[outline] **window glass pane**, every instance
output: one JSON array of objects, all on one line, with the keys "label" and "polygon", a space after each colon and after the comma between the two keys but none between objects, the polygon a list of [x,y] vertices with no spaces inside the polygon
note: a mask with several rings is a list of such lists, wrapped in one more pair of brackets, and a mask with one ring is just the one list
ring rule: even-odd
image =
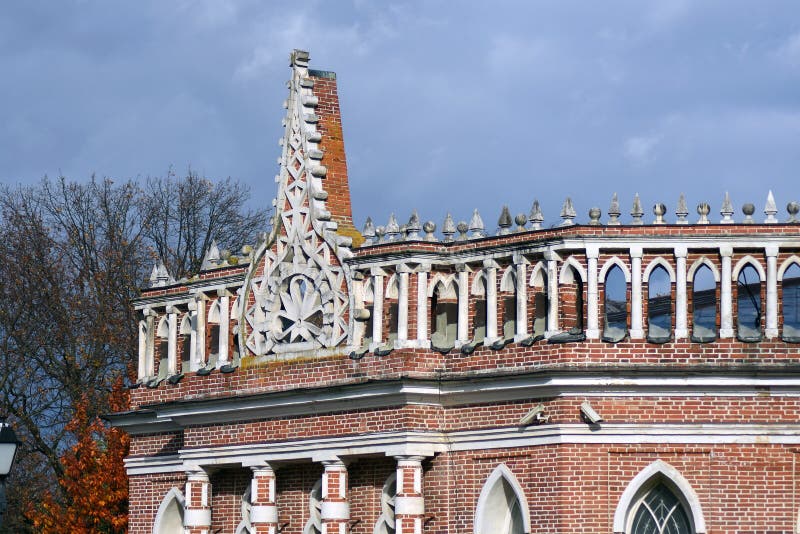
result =
[{"label": "window glass pane", "polygon": [[800,266],[794,262],[784,273],[782,280],[782,290],[783,294],[782,298],[783,320],[783,337],[789,337],[796,338],[800,337]]},{"label": "window glass pane", "polygon": [[614,266],[608,272],[604,283],[605,297],[605,320],[603,337],[608,340],[617,341],[623,339],[627,332],[627,285],[623,272],[618,266]]},{"label": "window glass pane", "polygon": [[648,280],[648,336],[651,338],[669,338],[671,329],[671,284],[668,272],[661,265],[652,270]]},{"label": "window glass pane", "polygon": [[761,287],[759,275],[755,268],[751,265],[746,265],[740,272],[737,281],[737,334],[739,338],[748,339],[753,339],[760,338],[761,330],[760,326],[761,320],[761,300],[760,291]]},{"label": "window glass pane", "polygon": [[701,340],[713,340],[716,336],[716,283],[714,279],[713,273],[709,267],[704,265],[697,269],[694,276],[693,283],[693,338]]},{"label": "window glass pane", "polygon": [[640,502],[633,519],[630,534],[691,534],[689,519],[681,503],[665,485],[659,484],[650,491]]}]

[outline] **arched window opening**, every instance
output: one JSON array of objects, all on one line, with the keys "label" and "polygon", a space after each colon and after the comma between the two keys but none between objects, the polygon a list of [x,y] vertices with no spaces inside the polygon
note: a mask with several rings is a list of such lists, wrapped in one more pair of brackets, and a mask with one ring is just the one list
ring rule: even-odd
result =
[{"label": "arched window opening", "polygon": [[191,360],[192,356],[191,351],[191,336],[193,319],[190,314],[185,314],[181,322],[180,332],[181,336],[180,341],[181,345],[181,349],[180,353],[181,357],[179,373],[188,373],[191,369]]},{"label": "arched window opening", "polygon": [[381,494],[381,513],[372,534],[395,534],[396,530],[395,523],[395,506],[397,490],[396,477],[396,473],[392,473],[388,478],[383,487]]},{"label": "arched window opening", "polygon": [[564,274],[560,287],[561,309],[561,323],[565,331],[572,335],[582,335],[585,328],[584,319],[584,310],[583,283],[580,273],[570,264]]},{"label": "arched window opening", "polygon": [[629,534],[692,534],[693,530],[691,526],[689,515],[685,509],[683,504],[673,492],[663,483],[658,483],[643,495],[633,507],[634,512],[630,521]]},{"label": "arched window opening", "polygon": [[693,324],[692,341],[699,342],[710,342],[715,340],[717,335],[717,311],[716,282],[712,270],[706,265],[701,265],[696,271],[693,278],[692,289]]},{"label": "arched window opening", "polygon": [[209,354],[208,363],[208,367],[215,365],[219,358],[220,330],[220,304],[219,300],[216,300],[211,304],[208,316],[208,342],[206,354]]},{"label": "arched window opening", "polygon": [[543,269],[539,271],[539,280],[534,281],[533,303],[532,334],[535,336],[544,336],[548,327],[547,323],[548,309],[549,304],[547,291],[548,285],[547,273]]},{"label": "arched window opening", "polygon": [[502,464],[496,468],[485,484],[479,498],[475,519],[475,534],[524,534],[530,531],[530,519],[526,501],[519,485],[511,472]]},{"label": "arched window opening", "polygon": [[782,283],[782,297],[783,325],[782,336],[785,341],[796,342],[800,342],[800,267],[797,263],[793,263],[783,272]]},{"label": "arched window opening", "polygon": [[758,273],[753,265],[747,264],[740,270],[737,280],[737,338],[742,341],[751,342],[761,340],[761,321],[762,315],[761,292],[761,281]]},{"label": "arched window opening", "polygon": [[476,281],[478,288],[472,292],[475,294],[473,322],[472,327],[472,338],[475,343],[483,342],[486,336],[487,318],[487,290],[485,277],[480,275]]},{"label": "arched window opening", "polygon": [[322,534],[322,520],[321,516],[322,502],[322,483],[319,479],[312,488],[309,494],[309,518],[303,530],[303,534]]},{"label": "arched window opening", "polygon": [[398,336],[399,315],[398,292],[398,283],[397,276],[393,275],[389,280],[386,291],[386,301],[385,305],[386,315],[387,340],[389,346],[393,346]]},{"label": "arched window opening", "polygon": [[183,534],[184,530],[183,524],[185,500],[180,491],[173,487],[164,498],[157,512],[153,530],[153,534]]},{"label": "arched window opening", "polygon": [[515,274],[512,267],[505,272],[501,283],[503,331],[503,337],[505,341],[512,341],[516,333],[517,313],[517,295],[517,283]]},{"label": "arched window opening", "polygon": [[663,266],[659,265],[652,270],[647,282],[648,299],[647,304],[648,326],[648,341],[656,343],[663,343],[670,340],[672,315],[671,282],[669,274]]},{"label": "arched window opening", "polygon": [[169,322],[166,314],[159,321],[156,333],[158,338],[158,342],[157,346],[158,352],[158,363],[157,376],[160,380],[166,378],[169,374]]},{"label": "arched window opening", "polygon": [[371,279],[364,284],[364,302],[363,306],[366,311],[365,317],[362,321],[362,339],[361,346],[368,347],[373,343],[374,337],[374,292]]},{"label": "arched window opening", "polygon": [[431,307],[432,316],[431,320],[432,328],[431,342],[434,350],[449,351],[454,347],[457,336],[457,324],[458,310],[457,293],[452,283],[448,285],[441,281],[436,284],[433,293]]},{"label": "arched window opening", "polygon": [[610,342],[618,342],[624,339],[627,333],[627,285],[623,271],[618,265],[614,265],[607,273],[604,283],[604,291],[605,297],[604,301],[605,313],[603,340]]}]

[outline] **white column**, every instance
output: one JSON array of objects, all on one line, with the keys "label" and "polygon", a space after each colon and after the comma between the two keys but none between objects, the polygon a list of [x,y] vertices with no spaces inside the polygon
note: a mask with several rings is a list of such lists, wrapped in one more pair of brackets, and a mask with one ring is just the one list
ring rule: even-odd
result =
[{"label": "white column", "polygon": [[768,245],[765,249],[767,263],[766,296],[766,319],[765,338],[772,339],[778,336],[778,304],[777,281],[777,257],[779,250],[778,245]]},{"label": "white column", "polygon": [[204,293],[199,293],[195,296],[196,316],[193,322],[193,329],[196,339],[195,352],[192,357],[192,367],[194,371],[206,365],[206,358],[206,305],[207,299]]},{"label": "white column", "polygon": [[209,534],[211,526],[212,513],[211,506],[211,489],[208,474],[201,468],[194,467],[188,470],[185,491],[184,530],[185,534]]},{"label": "white column", "polygon": [[631,247],[630,251],[631,263],[631,326],[629,334],[631,339],[640,339],[644,337],[642,313],[642,267],[641,269],[643,251],[641,247]]},{"label": "white column", "polygon": [[720,246],[721,266],[720,295],[720,327],[719,338],[729,338],[734,337],[732,305],[732,246]]},{"label": "white column", "polygon": [[585,334],[587,339],[597,339],[600,337],[599,322],[599,309],[598,302],[599,298],[598,291],[598,273],[597,268],[599,252],[599,247],[595,245],[586,245],[587,271],[587,328]]},{"label": "white column", "polygon": [[469,267],[465,264],[458,264],[456,267],[458,274],[458,306],[457,329],[457,345],[465,344],[469,341],[468,332],[469,303]]},{"label": "white column", "polygon": [[167,313],[168,329],[168,362],[167,367],[168,371],[168,375],[175,375],[177,372],[177,344],[178,322],[177,324],[178,310],[173,306],[168,306],[166,309]]},{"label": "white column", "polygon": [[398,281],[398,326],[397,337],[398,345],[402,346],[408,338],[408,311],[409,289],[409,274],[411,270],[406,264],[398,264],[396,270]]},{"label": "white column", "polygon": [[527,280],[527,259],[520,255],[515,255],[514,260],[516,268],[516,324],[515,341],[519,341],[528,337],[527,289],[528,285]]},{"label": "white column", "polygon": [[561,258],[553,251],[546,251],[544,256],[547,261],[547,276],[548,286],[547,290],[548,296],[548,313],[547,330],[544,337],[549,337],[559,332],[558,310],[559,306],[558,283],[558,262]]},{"label": "white column", "polygon": [[421,348],[426,348],[430,347],[429,334],[428,307],[428,274],[431,269],[431,264],[421,264],[416,268],[417,276],[417,315],[416,319],[417,323],[417,346]]},{"label": "white column", "polygon": [[[197,319],[198,315],[197,308],[197,302],[193,300],[188,303],[188,314],[190,323],[189,348],[189,367],[188,371],[196,371],[198,369],[197,358],[198,339],[197,332]],[[184,369],[182,370],[184,373],[188,370]]]},{"label": "white column", "polygon": [[346,534],[350,516],[348,497],[348,475],[346,465],[340,460],[323,461],[325,468],[322,479],[322,504],[321,508],[322,534]]},{"label": "white column", "polygon": [[147,376],[147,338],[148,332],[146,319],[139,321],[138,354],[138,358],[137,377],[140,382],[143,379]]},{"label": "white column", "polygon": [[278,524],[278,512],[276,502],[276,479],[274,471],[270,465],[251,467],[253,475],[251,482],[251,500],[250,521],[253,528],[253,534],[277,534]]},{"label": "white column", "polygon": [[149,377],[155,375],[155,313],[152,309],[148,308],[144,311],[147,332],[145,354],[145,374]]},{"label": "white column", "polygon": [[679,246],[674,248],[674,255],[676,259],[676,298],[675,339],[684,339],[688,337],[688,319],[687,296],[687,274],[686,259],[688,251],[686,247]]},{"label": "white column", "polygon": [[421,534],[425,508],[422,487],[422,464],[423,456],[397,456],[397,462],[396,481],[397,493],[395,501],[396,534]]},{"label": "white column", "polygon": [[373,278],[373,315],[372,319],[373,323],[373,343],[369,350],[373,350],[382,344],[383,309],[384,299],[384,277],[385,273],[382,269],[374,268],[370,271]]},{"label": "white column", "polygon": [[493,343],[498,340],[497,327],[497,272],[498,264],[493,260],[484,260],[484,269],[486,284],[486,300],[487,304],[486,323],[486,335],[485,344],[488,345]]},{"label": "white column", "polygon": [[230,324],[229,293],[225,288],[218,291],[218,298],[220,311],[219,320],[219,342],[217,367],[221,367],[228,364],[229,360],[228,347],[229,349]]}]

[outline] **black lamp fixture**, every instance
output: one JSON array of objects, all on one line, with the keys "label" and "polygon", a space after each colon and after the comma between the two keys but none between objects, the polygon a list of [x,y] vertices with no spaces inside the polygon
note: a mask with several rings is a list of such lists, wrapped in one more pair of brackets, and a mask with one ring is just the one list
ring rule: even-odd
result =
[{"label": "black lamp fixture", "polygon": [[12,467],[18,447],[20,443],[12,427],[4,421],[0,421],[0,528],[3,524],[7,506],[7,502],[5,492],[6,479]]}]

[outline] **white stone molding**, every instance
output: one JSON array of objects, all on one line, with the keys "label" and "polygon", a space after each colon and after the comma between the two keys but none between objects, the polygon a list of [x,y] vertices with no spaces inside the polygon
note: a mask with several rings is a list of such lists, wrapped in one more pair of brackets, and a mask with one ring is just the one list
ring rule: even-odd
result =
[{"label": "white stone molding", "polygon": [[516,308],[515,341],[520,341],[528,337],[528,313],[527,306],[528,300],[527,285],[525,282],[527,279],[526,268],[527,270],[527,262],[523,258],[515,264],[516,272]]},{"label": "white stone molding", "polygon": [[458,282],[457,282],[454,274],[435,273],[431,278],[427,288],[427,297],[432,299],[436,292],[437,287],[439,287],[439,296],[443,298],[454,299],[458,299]]},{"label": "white stone molding", "polygon": [[587,283],[587,276],[586,271],[579,261],[573,256],[569,256],[563,263],[558,276],[558,283],[563,284],[572,283],[573,281],[570,267],[573,267],[578,274],[583,283]]},{"label": "white stone molding", "polygon": [[749,264],[756,270],[759,276],[759,281],[764,282],[767,277],[766,272],[760,262],[756,258],[751,255],[746,255],[740,259],[732,269],[731,281],[735,283],[738,281],[739,274],[743,268]]},{"label": "white stone molding", "polygon": [[529,281],[529,285],[536,288],[547,289],[545,286],[545,280],[547,277],[547,266],[545,262],[539,261],[532,267]]},{"label": "white stone molding", "polygon": [[[395,477],[396,485],[395,505],[396,527],[396,532],[408,532],[421,533],[424,519],[425,506],[422,490],[422,462],[426,456],[402,455],[396,456],[397,466]],[[406,481],[410,473],[413,482],[410,490],[406,486]]]},{"label": "white stone molding", "polygon": [[322,495],[321,514],[322,530],[323,534],[331,534],[335,532],[343,534],[350,518],[350,512],[348,498],[348,475],[346,465],[339,459],[323,461],[324,469],[322,477]]},{"label": "white stone molding", "polygon": [[184,518],[185,500],[184,496],[178,488],[173,487],[167,493],[162,500],[156,514],[152,531],[153,534],[160,534],[164,532],[177,532],[182,531],[184,524]]},{"label": "white stone molding", "polygon": [[486,301],[487,305],[486,322],[486,331],[485,342],[487,345],[493,343],[499,339],[497,328],[497,274],[498,264],[493,260],[485,260],[483,264],[486,281]]},{"label": "white stone molding", "polygon": [[684,339],[688,337],[688,311],[687,288],[687,274],[686,265],[687,249],[683,247],[674,248],[674,253],[676,261],[676,271],[675,275],[676,293],[675,311],[676,315],[675,320],[675,340]]},{"label": "white stone molding", "polygon": [[631,265],[630,277],[631,281],[631,314],[630,321],[631,327],[629,333],[631,339],[640,339],[644,338],[642,303],[642,274],[641,265],[643,252],[641,247],[631,247],[630,251]]},{"label": "white stone molding", "polygon": [[504,270],[500,282],[500,291],[506,293],[516,293],[516,271],[515,266],[511,265]]},{"label": "white stone molding", "polygon": [[373,283],[374,298],[373,307],[373,346],[370,347],[371,350],[382,345],[383,341],[382,333],[383,327],[384,288],[384,279],[385,273],[382,269],[374,268],[371,272]]},{"label": "white stone molding", "polygon": [[507,466],[501,463],[494,470],[484,484],[478,499],[474,519],[474,534],[492,534],[498,531],[508,531],[508,523],[512,509],[500,510],[495,509],[505,504],[499,497],[504,497],[508,494],[504,490],[498,494],[499,485],[506,484],[512,491],[520,508],[523,524],[523,532],[527,533],[531,532],[530,511],[524,491],[515,476]]},{"label": "white stone molding", "polygon": [[469,267],[465,264],[460,264],[456,266],[458,274],[458,306],[457,329],[457,344],[460,345],[469,342],[468,331],[469,307]]},{"label": "white stone molding", "polygon": [[383,486],[381,493],[381,513],[373,530],[373,534],[388,534],[399,531],[396,527],[396,510],[397,488],[397,473],[395,472],[389,476]]},{"label": "white stone molding", "polygon": [[219,345],[218,352],[217,367],[221,367],[229,362],[230,317],[230,312],[229,293],[225,290],[219,290],[217,299],[219,312]]},{"label": "white stone molding", "polygon": [[599,252],[599,248],[592,246],[587,246],[586,250],[587,266],[587,277],[588,281],[587,288],[587,325],[585,333],[587,339],[598,339],[600,336],[599,323],[599,305],[598,274],[597,269]]},{"label": "white stone molding", "polygon": [[[211,501],[210,503],[211,491],[209,477],[207,473],[201,468],[194,464],[190,464],[186,469],[187,473],[187,478],[185,492],[186,498],[184,516],[184,526],[188,528],[210,528],[211,524]],[[200,498],[199,502],[194,502],[193,499],[195,494],[191,488],[196,485],[200,485]]]},{"label": "white stone molding", "polygon": [[[659,266],[663,267],[668,274],[671,283],[676,283],[676,273],[671,264],[662,257],[656,257],[646,266],[643,272],[643,280],[649,281],[650,276],[655,269]],[[685,260],[685,252],[683,257]]]},{"label": "white stone molding", "polygon": [[487,292],[486,287],[487,285],[486,280],[485,271],[481,270],[482,271],[477,271],[473,277],[471,285],[471,294],[474,296],[486,296]]},{"label": "white stone molding", "polygon": [[168,340],[169,336],[169,322],[167,314],[165,314],[160,317],[156,333],[160,339]]},{"label": "white stone molding", "polygon": [[[797,264],[800,268],[800,256],[792,255],[784,261],[781,265],[777,272],[777,281],[783,281],[784,276],[786,271],[793,265],[791,264]],[[769,254],[767,257],[770,258]]]},{"label": "white stone molding", "polygon": [[559,301],[558,288],[559,281],[558,276],[558,262],[559,258],[557,254],[548,250],[545,256],[547,263],[547,283],[548,305],[547,330],[545,334],[548,338],[560,332],[558,306]]},{"label": "white stone molding", "polygon": [[704,256],[695,261],[689,268],[687,275],[688,280],[691,280],[693,284],[696,271],[702,266],[707,266],[711,271],[713,275],[715,282],[720,283],[720,271],[716,266],[710,259]]},{"label": "white stone molding", "polygon": [[148,346],[148,335],[147,320],[140,320],[138,324],[138,356],[137,377],[139,381],[141,381],[148,376],[148,369],[147,364],[148,356],[147,352]]},{"label": "white stone molding", "polygon": [[692,521],[693,532],[700,534],[706,534],[704,517],[699,499],[691,486],[678,470],[662,460],[658,459],[644,469],[631,480],[620,499],[614,515],[613,530],[614,534],[625,534],[628,530],[628,524],[633,508],[646,491],[650,489],[654,483],[661,481],[666,482],[684,506]]},{"label": "white stone molding", "polygon": [[195,347],[195,351],[192,356],[192,369],[196,370],[206,365],[206,334],[207,330],[206,326],[207,322],[206,317],[206,307],[207,297],[202,292],[198,292],[195,296],[194,302],[196,307],[195,334],[197,341]]},{"label": "white stone molding", "polygon": [[719,337],[723,339],[734,337],[732,302],[732,247],[725,245],[720,247],[721,269],[720,294],[720,326]]},{"label": "white stone molding", "polygon": [[[278,527],[278,516],[275,472],[269,464],[251,467],[253,474],[249,491],[250,499],[249,511],[246,512],[243,497],[243,517],[249,524],[258,526],[260,532],[264,532],[261,527],[270,534],[274,534]],[[264,480],[267,488],[262,488]]]},{"label": "white stone molding", "polygon": [[322,521],[322,515],[321,511],[322,507],[322,479],[319,479],[313,486],[309,494],[309,518],[304,527],[303,534],[321,534],[323,530]]},{"label": "white stone molding", "polygon": [[416,270],[417,276],[417,315],[416,319],[417,335],[417,341],[419,346],[424,346],[429,345],[428,308],[428,274],[431,270],[431,264],[424,263],[417,266]]},{"label": "white stone molding", "polygon": [[604,283],[608,272],[612,267],[617,266],[620,268],[624,275],[626,283],[631,283],[632,279],[631,275],[631,271],[625,263],[618,256],[614,256],[605,261],[599,272],[598,279]]},{"label": "white stone molding", "polygon": [[168,374],[172,375],[176,374],[178,365],[177,358],[178,314],[178,310],[173,306],[167,306],[168,330]]},{"label": "white stone molding", "polygon": [[778,311],[779,307],[778,303],[777,272],[777,256],[780,249],[776,246],[767,246],[765,249],[767,267],[766,278],[766,308],[765,337],[772,340],[778,336]]},{"label": "white stone molding", "polygon": [[409,274],[411,270],[406,264],[399,264],[396,268],[398,283],[398,309],[397,346],[402,346],[404,342],[408,340],[408,310],[409,290],[408,286],[409,282]]}]

